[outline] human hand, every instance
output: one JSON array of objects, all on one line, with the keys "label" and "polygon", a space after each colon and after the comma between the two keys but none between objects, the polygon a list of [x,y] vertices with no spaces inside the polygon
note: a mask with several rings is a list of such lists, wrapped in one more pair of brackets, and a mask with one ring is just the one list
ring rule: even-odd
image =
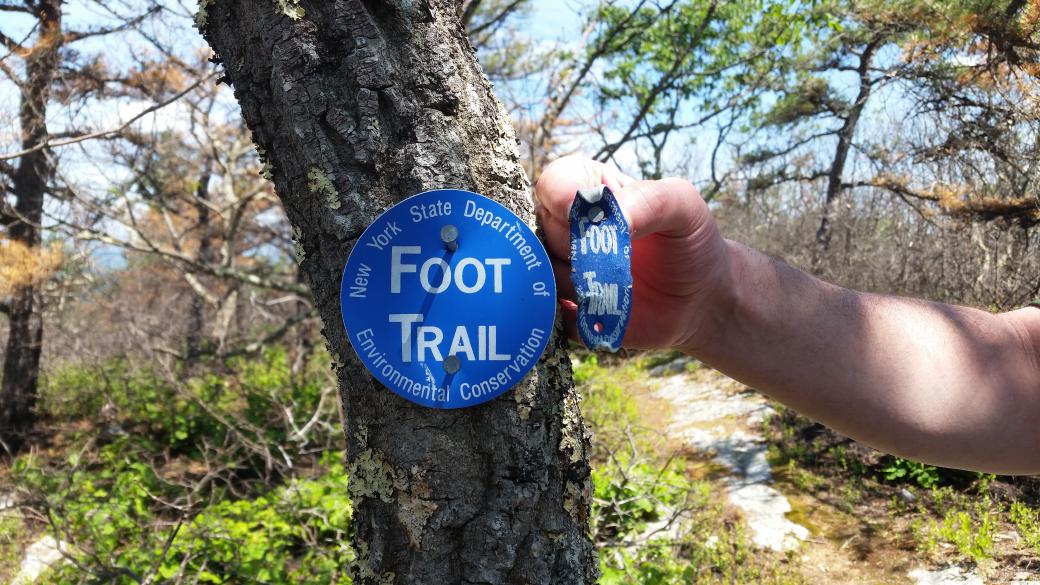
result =
[{"label": "human hand", "polygon": [[731,288],[728,247],[706,205],[693,185],[685,180],[674,178],[651,181],[638,181],[626,176],[612,166],[581,157],[571,156],[558,159],[546,167],[537,182],[535,192],[539,218],[544,229],[568,335],[577,340],[575,288],[571,280],[569,210],[578,188],[605,185],[613,191],[629,224],[632,240],[633,307],[623,346],[640,348],[675,348],[694,353],[707,342],[732,303],[727,301]]}]

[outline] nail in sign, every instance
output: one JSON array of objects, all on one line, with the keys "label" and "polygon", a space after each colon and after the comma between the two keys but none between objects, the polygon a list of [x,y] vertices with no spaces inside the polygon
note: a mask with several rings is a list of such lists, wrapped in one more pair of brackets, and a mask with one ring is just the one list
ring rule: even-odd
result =
[{"label": "nail in sign", "polygon": [[545,348],[555,320],[556,302],[555,284],[549,258],[534,232],[510,210],[483,195],[460,190],[437,190],[417,194],[391,207],[369,226],[355,245],[344,270],[341,292],[342,317],[351,343],[365,366],[383,385],[407,400],[433,408],[462,408],[496,398],[521,380],[533,367]]}]

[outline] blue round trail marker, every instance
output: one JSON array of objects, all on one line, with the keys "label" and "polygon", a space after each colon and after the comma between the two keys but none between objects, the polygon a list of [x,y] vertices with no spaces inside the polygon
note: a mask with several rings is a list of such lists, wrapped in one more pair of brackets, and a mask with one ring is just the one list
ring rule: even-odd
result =
[{"label": "blue round trail marker", "polygon": [[415,195],[389,208],[367,228],[352,250],[344,271],[341,289],[341,313],[351,343],[365,366],[381,383],[406,400],[434,408],[457,408],[475,405],[497,397],[520,381],[539,359],[546,346],[555,320],[556,290],[549,257],[534,232],[510,210],[483,195],[460,190],[435,190]]}]

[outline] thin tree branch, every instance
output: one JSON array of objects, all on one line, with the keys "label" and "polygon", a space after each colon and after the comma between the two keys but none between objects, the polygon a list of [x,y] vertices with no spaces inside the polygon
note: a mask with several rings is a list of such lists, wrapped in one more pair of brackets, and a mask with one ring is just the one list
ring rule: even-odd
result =
[{"label": "thin tree branch", "polygon": [[112,137],[121,133],[137,121],[147,115],[157,111],[175,102],[189,93],[193,90],[216,76],[218,72],[213,72],[198,80],[185,89],[166,100],[145,109],[117,127],[111,129],[89,133],[62,140],[45,140],[34,147],[10,154],[0,155],[0,161],[15,159],[43,149],[59,147],[95,139],[104,139]]},{"label": "thin tree branch", "polygon": [[65,43],[69,44],[83,39],[111,34],[125,31],[136,26],[146,18],[153,14],[162,10],[161,6],[155,5],[144,13],[125,21],[118,26],[84,31],[72,31],[65,33]]}]

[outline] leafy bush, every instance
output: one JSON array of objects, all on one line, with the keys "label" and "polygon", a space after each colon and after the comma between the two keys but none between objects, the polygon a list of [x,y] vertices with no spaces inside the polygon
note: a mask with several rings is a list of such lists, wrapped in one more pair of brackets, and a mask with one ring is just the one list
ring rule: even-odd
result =
[{"label": "leafy bush", "polygon": [[[45,419],[76,431],[57,434],[51,449],[21,455],[0,480],[0,493],[15,492],[28,511],[24,533],[46,531],[69,545],[73,560],[51,570],[52,583],[172,581],[211,583],[268,582],[348,583],[347,568],[355,556],[348,546],[352,508],[347,493],[334,384],[328,374],[328,356],[319,351],[301,371],[293,372],[286,350],[272,346],[257,358],[242,358],[214,365],[213,371],[183,380],[156,370],[134,367],[124,359],[93,365],[67,365],[46,376],[40,408]],[[5,550],[0,533],[0,555]]]},{"label": "leafy bush", "polygon": [[632,389],[643,374],[638,367],[631,365],[609,369],[600,365],[595,354],[587,354],[573,358],[573,374],[575,382],[582,394],[582,412],[585,419],[596,432],[598,440],[594,446],[597,452],[593,455],[597,464],[605,459],[607,453],[617,450],[619,446],[628,440],[627,432],[639,426],[640,417],[637,405],[632,394]]},{"label": "leafy bush", "polygon": [[921,547],[927,552],[934,553],[940,543],[948,543],[954,546],[960,554],[976,562],[992,557],[996,533],[1001,514],[1000,506],[992,502],[987,495],[973,502],[966,495],[955,492],[949,487],[932,489],[932,502],[940,509],[941,521],[931,520],[925,523],[918,521],[914,523],[913,530]]},{"label": "leafy bush", "polygon": [[341,463],[342,453],[329,453],[322,459],[320,473],[313,477],[292,479],[286,484],[244,499],[218,499],[195,510],[179,510],[162,502],[182,500],[186,494],[167,483],[148,465],[121,455],[126,444],[106,445],[98,462],[88,470],[75,463],[65,473],[40,467],[34,457],[21,457],[12,470],[18,486],[29,494],[27,503],[37,510],[46,510],[51,525],[47,528],[72,546],[73,563],[60,564],[49,574],[50,583],[71,584],[94,578],[113,583],[138,583],[153,574],[164,580],[189,576],[203,583],[280,582],[350,583],[346,572],[355,555],[348,546],[352,508],[347,493],[347,476]]},{"label": "leafy bush", "polygon": [[706,582],[729,583],[766,583],[785,584],[802,582],[790,566],[772,561],[769,555],[754,550],[746,537],[742,523],[726,517],[721,501],[708,481],[692,481],[685,476],[684,459],[662,460],[650,451],[648,456],[631,449],[617,452],[608,462],[593,469],[594,494],[592,510],[593,539],[600,553],[601,585],[675,585]]},{"label": "leafy bush", "polygon": [[893,457],[887,466],[882,467],[881,471],[886,481],[912,481],[923,488],[930,488],[939,484],[942,479],[938,468],[930,465],[900,458]]},{"label": "leafy bush", "polygon": [[691,488],[683,475],[675,469],[675,465],[668,464],[662,468],[648,461],[634,462],[624,465],[616,461],[612,461],[593,470],[594,495],[593,504],[593,532],[599,541],[621,540],[639,533],[645,529],[649,523],[661,520],[665,514],[671,513],[680,504]]},{"label": "leafy bush", "polygon": [[1010,508],[1010,517],[1022,538],[1024,543],[1035,551],[1040,555],[1040,515],[1038,511],[1020,502],[1013,502]]}]

